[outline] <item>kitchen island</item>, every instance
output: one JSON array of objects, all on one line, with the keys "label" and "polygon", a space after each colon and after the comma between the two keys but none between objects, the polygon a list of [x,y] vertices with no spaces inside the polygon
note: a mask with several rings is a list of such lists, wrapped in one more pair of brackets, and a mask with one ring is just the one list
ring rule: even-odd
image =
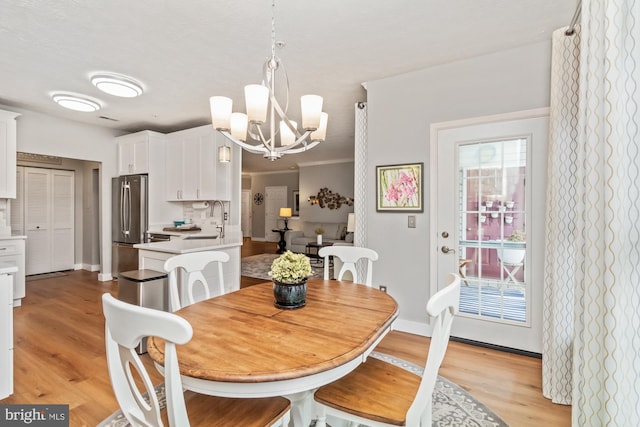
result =
[{"label": "kitchen island", "polygon": [[[223,238],[217,237],[216,231],[210,231],[192,232],[179,234],[171,233],[171,240],[139,244],[133,246],[138,249],[139,269],[153,270],[164,273],[164,264],[167,259],[175,255],[206,251],[222,251],[228,254],[230,258],[228,262],[223,264],[224,288],[226,293],[240,289],[240,263],[242,240],[242,232],[229,226]],[[217,271],[214,266],[210,266],[203,271],[212,295],[216,295],[216,289],[218,289]],[[180,299],[186,298],[186,290],[180,289]],[[203,291],[201,297],[205,298]],[[196,299],[200,296],[196,294]]]}]

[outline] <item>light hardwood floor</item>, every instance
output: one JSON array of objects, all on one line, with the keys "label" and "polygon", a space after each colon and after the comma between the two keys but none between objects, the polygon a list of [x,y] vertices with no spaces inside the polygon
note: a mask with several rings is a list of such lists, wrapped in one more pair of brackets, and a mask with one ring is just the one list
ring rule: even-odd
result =
[{"label": "light hardwood floor", "polygon": [[[109,382],[104,349],[104,326],[100,298],[103,292],[117,293],[117,282],[98,282],[96,272],[76,271],[60,277],[27,282],[27,295],[22,306],[14,309],[14,329],[15,393],[0,403],[70,404],[70,426],[94,426],[118,408]],[[541,393],[541,360],[459,343],[451,342],[440,374],[461,386],[493,410],[511,426],[570,426],[570,407],[551,404]],[[378,349],[416,363],[423,363],[429,339],[400,332],[392,332],[383,340]],[[243,247],[243,256],[264,252],[275,252],[275,244],[246,241]],[[162,381],[144,355],[156,382]],[[243,278],[241,286],[250,286],[256,280]]]}]

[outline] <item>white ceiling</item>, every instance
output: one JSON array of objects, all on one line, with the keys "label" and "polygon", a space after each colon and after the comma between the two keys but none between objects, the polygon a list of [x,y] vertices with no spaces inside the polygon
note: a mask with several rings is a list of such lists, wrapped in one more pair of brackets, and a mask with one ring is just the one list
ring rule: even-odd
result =
[{"label": "white ceiling", "polygon": [[[147,129],[168,132],[210,123],[208,98],[213,95],[225,95],[234,98],[234,110],[243,110],[242,90],[245,84],[261,82],[262,63],[270,55],[271,31],[271,0],[20,0],[0,0],[0,103],[128,132]],[[299,109],[299,96],[308,92],[324,96],[324,109],[330,114],[327,141],[308,152],[271,162],[245,152],[242,170],[252,172],[288,169],[302,163],[353,158],[354,103],[367,99],[362,83],[444,63],[549,39],[553,30],[569,24],[577,5],[573,0],[276,0],[276,38],[285,42],[287,47],[278,52],[288,73],[291,92],[290,115],[295,117]],[[108,71],[132,76],[144,83],[146,93],[135,99],[117,98],[101,93],[89,83],[88,76],[98,71]],[[96,113],[75,112],[56,106],[49,96],[54,91],[70,91],[98,98],[104,107]]]}]

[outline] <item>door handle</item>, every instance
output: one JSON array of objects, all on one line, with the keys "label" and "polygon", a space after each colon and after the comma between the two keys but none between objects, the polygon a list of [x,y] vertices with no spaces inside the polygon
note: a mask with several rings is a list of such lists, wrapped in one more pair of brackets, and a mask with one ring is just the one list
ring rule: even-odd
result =
[{"label": "door handle", "polygon": [[441,247],[441,252],[445,254],[454,253],[455,253],[455,249],[452,249],[445,245]]}]

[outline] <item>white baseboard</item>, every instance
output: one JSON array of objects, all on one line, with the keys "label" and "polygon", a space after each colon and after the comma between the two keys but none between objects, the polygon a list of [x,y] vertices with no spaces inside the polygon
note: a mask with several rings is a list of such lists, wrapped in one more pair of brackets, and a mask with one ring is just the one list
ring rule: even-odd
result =
[{"label": "white baseboard", "polygon": [[100,266],[99,264],[95,265],[84,263],[80,264],[78,264],[74,266],[75,271],[76,270],[80,270],[79,269],[92,272],[100,271]]},{"label": "white baseboard", "polygon": [[101,281],[109,281],[113,280],[111,273],[107,274],[103,274],[101,273],[99,274],[98,275],[98,280]]},{"label": "white baseboard", "polygon": [[394,324],[393,327],[394,330],[413,334],[427,337],[431,336],[432,329],[431,325],[424,323],[406,320],[401,319],[397,319]]}]

